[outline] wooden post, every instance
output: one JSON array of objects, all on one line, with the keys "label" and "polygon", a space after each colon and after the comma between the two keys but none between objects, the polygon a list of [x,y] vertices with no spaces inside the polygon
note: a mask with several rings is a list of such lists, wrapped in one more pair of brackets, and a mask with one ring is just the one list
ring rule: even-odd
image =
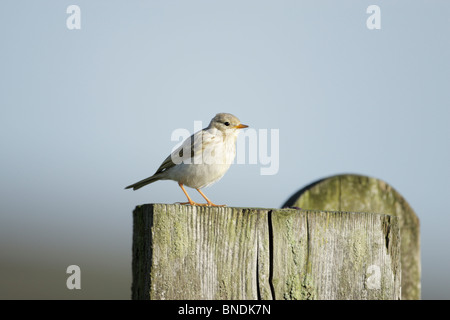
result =
[{"label": "wooden post", "polygon": [[333,176],[316,182],[302,189],[291,197],[284,206],[293,206],[305,209],[333,210],[340,211],[365,212],[375,212],[387,214],[398,217],[401,239],[402,291],[402,300],[420,299],[421,283],[420,242],[420,225],[418,217],[404,198],[392,187],[385,182],[375,178],[359,175],[347,174]]},{"label": "wooden post", "polygon": [[133,274],[132,299],[380,299],[399,299],[401,278],[399,229],[397,217],[382,214],[314,211],[305,211],[290,209],[234,208],[203,207],[161,204],[149,204],[136,207],[133,213]]}]

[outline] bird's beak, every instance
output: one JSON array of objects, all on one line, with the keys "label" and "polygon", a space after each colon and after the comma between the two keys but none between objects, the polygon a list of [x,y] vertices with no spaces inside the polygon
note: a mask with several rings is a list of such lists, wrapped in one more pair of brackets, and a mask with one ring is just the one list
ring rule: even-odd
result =
[{"label": "bird's beak", "polygon": [[234,128],[238,129],[247,128],[248,126],[249,125],[240,124],[234,127]]}]

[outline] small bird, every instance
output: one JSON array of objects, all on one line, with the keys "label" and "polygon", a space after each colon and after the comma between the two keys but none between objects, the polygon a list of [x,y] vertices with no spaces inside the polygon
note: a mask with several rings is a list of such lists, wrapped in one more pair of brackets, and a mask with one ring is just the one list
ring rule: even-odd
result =
[{"label": "small bird", "polygon": [[[176,180],[189,201],[180,204],[185,204],[205,206],[226,206],[213,204],[200,189],[211,185],[220,179],[226,173],[234,159],[236,154],[236,140],[240,129],[249,127],[241,123],[239,119],[233,115],[228,113],[218,113],[211,121],[207,127],[195,133],[187,139],[165,159],[154,175],[124,188],[136,190],[146,185],[159,180]],[[194,202],[189,196],[183,185],[196,189],[208,203],[202,204]]]}]

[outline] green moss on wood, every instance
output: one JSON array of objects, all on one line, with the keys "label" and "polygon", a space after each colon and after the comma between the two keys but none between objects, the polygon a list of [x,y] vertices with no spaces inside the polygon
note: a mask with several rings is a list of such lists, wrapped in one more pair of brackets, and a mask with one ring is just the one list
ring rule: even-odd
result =
[{"label": "green moss on wood", "polygon": [[418,217],[407,202],[393,187],[381,180],[365,176],[348,174],[333,176],[322,180],[303,190],[297,199],[293,199],[291,205],[305,209],[338,211],[357,212],[372,212],[396,216],[401,232],[401,241],[402,289],[402,299],[420,299],[421,266],[420,259],[420,225]]},{"label": "green moss on wood", "polygon": [[[133,298],[168,299],[254,299],[258,298],[269,299],[275,297],[279,299],[360,299],[381,297],[392,299],[399,295],[399,275],[392,270],[399,264],[399,255],[394,254],[400,245],[395,236],[396,219],[384,220],[383,215],[375,214],[358,214],[342,212],[302,211],[289,209],[233,208],[212,208],[157,204],[140,206],[134,213],[133,264]],[[379,292],[363,287],[369,263],[379,264],[384,272]],[[385,245],[385,239],[389,239],[389,246]],[[390,231],[385,233],[389,225]]]}]

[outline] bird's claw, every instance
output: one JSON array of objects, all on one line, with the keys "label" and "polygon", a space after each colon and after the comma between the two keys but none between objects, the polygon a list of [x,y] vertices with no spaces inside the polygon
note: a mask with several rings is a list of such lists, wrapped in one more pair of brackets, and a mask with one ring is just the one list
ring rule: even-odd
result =
[{"label": "bird's claw", "polygon": [[177,204],[183,205],[200,206],[205,206],[220,207],[224,207],[227,205],[217,205],[213,203],[198,203],[191,201],[193,202],[177,202]]}]

